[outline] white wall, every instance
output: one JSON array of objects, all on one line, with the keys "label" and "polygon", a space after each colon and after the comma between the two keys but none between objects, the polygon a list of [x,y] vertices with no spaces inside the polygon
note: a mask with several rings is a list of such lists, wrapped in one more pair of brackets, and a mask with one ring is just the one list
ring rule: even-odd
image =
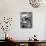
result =
[{"label": "white wall", "polygon": [[[36,34],[38,39],[41,40],[45,40],[46,38],[46,32],[45,34],[46,29],[45,26],[46,28],[45,24],[46,26],[45,20],[46,22],[45,17],[46,19],[45,15],[46,17],[46,9],[44,5],[44,7],[36,8],[31,7],[28,0],[0,0],[0,17],[7,16],[5,17],[9,16],[7,17],[13,17],[13,20],[12,25],[10,31],[7,31],[12,35],[14,36],[12,37],[16,37],[17,40],[26,40],[30,37],[31,37],[35,34]],[[21,29],[20,26],[20,13],[22,12],[26,12],[24,11],[31,12],[33,13],[32,17],[33,15],[33,21],[32,19],[33,23],[32,22],[33,26],[31,29]],[[2,37],[1,35],[0,37],[1,40],[2,38]],[[2,30],[0,33],[0,36],[1,34]]]}]

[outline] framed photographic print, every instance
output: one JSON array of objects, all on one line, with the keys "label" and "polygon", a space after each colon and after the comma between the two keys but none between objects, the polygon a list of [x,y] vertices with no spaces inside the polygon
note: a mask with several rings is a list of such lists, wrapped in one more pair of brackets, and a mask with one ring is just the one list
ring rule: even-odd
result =
[{"label": "framed photographic print", "polygon": [[21,12],[20,21],[20,27],[23,28],[32,28],[32,12]]}]

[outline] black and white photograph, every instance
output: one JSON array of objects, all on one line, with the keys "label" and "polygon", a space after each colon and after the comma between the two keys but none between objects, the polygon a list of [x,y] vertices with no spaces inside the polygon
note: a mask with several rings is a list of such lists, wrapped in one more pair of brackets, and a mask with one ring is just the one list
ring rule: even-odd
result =
[{"label": "black and white photograph", "polygon": [[21,12],[20,20],[20,24],[21,28],[32,28],[32,12]]}]

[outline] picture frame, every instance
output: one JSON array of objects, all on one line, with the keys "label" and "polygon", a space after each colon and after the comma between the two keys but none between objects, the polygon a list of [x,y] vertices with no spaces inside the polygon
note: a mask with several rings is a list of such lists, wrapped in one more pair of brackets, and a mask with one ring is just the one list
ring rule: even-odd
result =
[{"label": "picture frame", "polygon": [[20,27],[23,28],[32,28],[32,12],[21,12],[20,19]]}]

